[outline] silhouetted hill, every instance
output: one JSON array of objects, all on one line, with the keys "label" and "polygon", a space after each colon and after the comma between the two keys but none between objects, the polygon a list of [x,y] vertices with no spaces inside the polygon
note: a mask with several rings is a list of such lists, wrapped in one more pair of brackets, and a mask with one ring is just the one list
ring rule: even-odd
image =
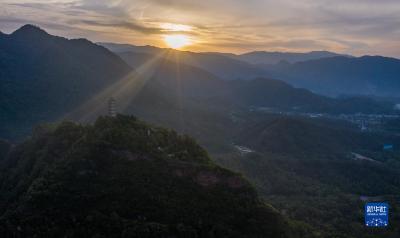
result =
[{"label": "silhouetted hill", "polygon": [[29,25],[25,25],[15,31],[11,34],[13,38],[24,40],[37,40],[44,39],[50,35],[42,29],[36,26],[27,24]]},{"label": "silhouetted hill", "polygon": [[325,51],[315,51],[304,53],[280,52],[255,51],[256,52],[251,52],[239,55],[234,56],[234,58],[254,64],[264,65],[269,64],[277,64],[283,61],[291,63],[295,63],[299,62],[319,59],[333,57],[342,55],[336,53]]},{"label": "silhouetted hill", "polygon": [[70,40],[50,35],[39,28],[31,25],[26,25],[9,35],[0,35],[0,101],[2,105],[0,109],[0,134],[6,137],[17,137],[29,132],[30,126],[40,121],[48,121],[71,109],[83,100],[89,98],[105,86],[120,78],[129,72],[131,68],[117,56],[106,49],[83,39]]},{"label": "silhouetted hill", "polygon": [[400,72],[400,60],[392,58],[377,56],[364,56],[359,58],[337,57],[314,60],[276,67],[271,74],[271,76],[277,77],[299,87],[303,87],[314,91],[318,93],[329,95],[338,95],[343,94],[358,95],[397,96],[400,89],[400,82],[399,78]]},{"label": "silhouetted hill", "polygon": [[229,57],[223,54],[215,53],[197,53],[186,51],[182,51],[170,49],[166,49],[149,46],[136,46],[123,44],[103,43],[98,43],[118,54],[128,62],[132,62],[133,58],[126,53],[135,53],[148,54],[153,56],[163,54],[163,57],[170,61],[175,61],[180,60],[186,64],[200,68],[213,74],[222,79],[228,80],[241,79],[251,79],[255,77],[261,77],[265,75],[264,69],[240,60]]},{"label": "silhouetted hill", "polygon": [[165,129],[152,127],[131,117],[119,115],[115,118],[104,117],[97,120],[94,125],[79,125],[67,122],[48,127],[44,126],[38,128],[31,139],[17,146],[2,164],[1,183],[0,231],[3,237],[124,237],[294,237],[292,227],[273,209],[262,202],[248,182],[239,175],[216,165],[212,162],[205,151],[190,138]]}]

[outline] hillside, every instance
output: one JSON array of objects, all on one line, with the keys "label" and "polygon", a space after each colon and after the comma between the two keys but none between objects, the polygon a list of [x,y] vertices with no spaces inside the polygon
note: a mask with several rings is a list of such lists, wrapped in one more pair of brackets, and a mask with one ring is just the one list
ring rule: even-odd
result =
[{"label": "hillside", "polygon": [[338,121],[333,120],[313,119],[293,116],[265,115],[261,115],[252,114],[247,116],[250,118],[243,126],[237,137],[237,143],[247,146],[254,149],[259,152],[277,154],[290,156],[308,160],[313,159],[336,158],[347,159],[352,152],[364,154],[373,154],[380,153],[384,144],[393,144],[397,148],[400,144],[400,137],[398,136],[376,133],[365,133],[361,132],[356,128]]},{"label": "hillside", "polygon": [[31,126],[41,121],[46,121],[54,119],[74,107],[83,100],[91,97],[105,86],[127,74],[131,69],[124,61],[106,49],[83,39],[70,40],[50,35],[41,29],[30,25],[26,25],[9,35],[0,35],[0,101],[2,105],[0,109],[0,135],[9,138],[17,138],[29,132]]},{"label": "hillside", "polygon": [[[379,238],[398,237],[400,220],[398,214],[400,208],[398,204],[400,183],[399,178],[400,174],[399,169],[393,169],[391,162],[384,164],[362,161],[345,160],[341,158],[331,159],[300,159],[294,155],[290,157],[268,154],[257,154],[253,153],[237,157],[236,162],[233,157],[222,159],[220,163],[228,165],[233,169],[240,171],[253,182],[260,193],[268,202],[292,219],[298,220],[308,224],[316,230],[320,237]],[[388,201],[391,205],[390,220],[392,224],[389,229],[366,229],[363,224],[364,206],[366,201]],[[397,167],[400,161],[397,156]]]},{"label": "hillside", "polygon": [[[238,128],[233,144],[250,149],[246,151],[239,150],[229,153],[222,153],[215,156],[220,164],[242,173],[252,181],[262,196],[282,212],[291,218],[308,224],[312,227],[323,237],[357,237],[376,238],[397,237],[400,223],[398,200],[400,184],[400,137],[389,134],[361,133],[350,124],[332,120],[313,119],[295,116],[271,115],[253,113],[239,117],[236,127]],[[365,202],[374,200],[387,201],[391,203],[391,227],[387,229],[365,229],[362,221]],[[385,143],[394,144],[394,150],[385,152],[381,149]],[[351,153],[359,154],[368,159],[359,159]]]},{"label": "hillside", "polygon": [[342,94],[359,95],[370,95],[396,97],[400,89],[400,81],[398,76],[400,73],[400,60],[394,58],[390,58],[378,56],[365,56],[357,58],[341,57],[326,58],[317,60],[313,60],[291,64],[280,65],[272,68],[270,75],[286,81],[298,87],[306,88],[318,93],[334,96]]},{"label": "hillside", "polygon": [[58,125],[38,127],[30,140],[18,145],[1,165],[0,190],[3,195],[0,201],[0,231],[3,237],[51,237],[224,237],[296,237],[290,225],[273,209],[262,202],[248,182],[239,175],[214,164],[203,149],[190,138],[165,129],[151,127],[133,117],[119,115],[115,118],[106,117],[100,118],[92,125],[80,125],[69,122],[64,122]]}]

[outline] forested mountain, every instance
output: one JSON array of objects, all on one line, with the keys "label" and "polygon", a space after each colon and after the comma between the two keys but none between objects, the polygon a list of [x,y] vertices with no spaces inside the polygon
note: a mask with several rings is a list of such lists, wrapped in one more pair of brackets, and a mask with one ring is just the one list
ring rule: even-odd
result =
[{"label": "forested mountain", "polygon": [[12,136],[18,126],[21,133],[27,133],[30,127],[39,121],[46,121],[58,116],[63,112],[70,110],[80,102],[98,92],[99,89],[111,83],[114,79],[118,79],[131,70],[121,59],[104,48],[91,43],[85,39],[70,40],[50,35],[38,28],[31,25],[27,25],[9,35],[3,35],[0,39],[0,46],[1,58],[0,62],[1,100],[2,104],[1,111],[1,134]]},{"label": "forested mountain", "polygon": [[133,117],[118,116],[100,118],[92,125],[85,126],[67,122],[56,125],[38,127],[31,139],[17,146],[1,164],[0,183],[0,231],[3,237],[252,237],[300,237],[301,233],[269,206],[262,201],[248,182],[238,174],[222,168],[213,163],[206,152],[190,138],[177,135],[175,132],[160,128],[151,127]]},{"label": "forested mountain", "polygon": [[400,59],[377,56],[364,56],[359,58],[351,57],[335,57],[296,63],[294,64],[281,64],[271,68],[270,76],[276,77],[286,81],[296,86],[306,88],[318,93],[334,96],[342,94],[357,95],[365,95],[388,96],[396,97],[400,90],[400,82],[399,78],[400,70]]},{"label": "forested mountain", "polygon": [[29,132],[31,126],[41,121],[47,121],[54,118],[78,105],[82,101],[92,96],[105,86],[127,74],[131,69],[124,61],[103,47],[94,44],[84,39],[70,40],[50,35],[35,26],[26,25],[9,35],[0,35],[0,100],[1,104],[0,111],[0,134],[4,137],[18,137]]}]

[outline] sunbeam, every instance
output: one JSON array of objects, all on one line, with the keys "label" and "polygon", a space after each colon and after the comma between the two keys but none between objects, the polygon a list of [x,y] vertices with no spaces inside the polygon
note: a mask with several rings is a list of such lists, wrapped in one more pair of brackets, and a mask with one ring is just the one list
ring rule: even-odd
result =
[{"label": "sunbeam", "polygon": [[112,96],[118,103],[118,112],[123,112],[130,104],[146,84],[153,74],[154,68],[158,61],[164,57],[165,51],[155,56],[124,77],[94,96],[68,114],[62,119],[73,120],[83,123],[93,121],[98,115],[104,115],[107,111],[107,102]]},{"label": "sunbeam", "polygon": [[181,132],[185,132],[185,123],[183,115],[183,103],[182,88],[181,69],[180,70],[181,64],[181,54],[180,54],[177,52],[172,53],[174,54],[176,65],[176,71],[175,71],[177,83],[177,91],[178,107],[179,111],[178,112],[179,128]]}]

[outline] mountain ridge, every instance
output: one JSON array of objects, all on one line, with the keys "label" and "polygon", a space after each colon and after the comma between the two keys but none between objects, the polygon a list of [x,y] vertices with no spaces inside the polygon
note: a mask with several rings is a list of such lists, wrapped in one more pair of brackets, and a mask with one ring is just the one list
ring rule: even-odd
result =
[{"label": "mountain ridge", "polygon": [[[343,56],[352,57],[354,56],[327,51],[322,50],[318,50],[306,52],[296,52],[274,51],[262,51],[264,50],[256,51],[251,51],[244,53],[239,54],[231,53],[224,53],[208,51],[204,52],[194,52],[188,51],[174,50],[174,51],[191,53],[194,54],[215,54],[225,56],[243,61],[248,63],[255,64],[274,64],[278,63],[283,60],[293,63],[301,61],[307,61],[313,59],[327,58],[337,56]],[[157,52],[160,50],[170,50],[167,48],[162,48],[154,46],[148,45],[140,46],[124,43],[101,42],[97,42],[97,44],[104,46],[112,51],[120,53],[123,52],[133,51],[134,52],[147,53],[150,51]],[[251,60],[245,60],[245,56],[257,55],[261,54],[273,57],[279,57],[281,58],[273,60],[271,63],[256,62]],[[292,60],[288,57],[297,55],[300,59],[302,55],[305,59]]]},{"label": "mountain ridge", "polygon": [[244,79],[250,79],[256,77],[261,77],[265,75],[264,69],[240,60],[225,56],[222,54],[208,53],[210,52],[202,53],[198,53],[187,51],[182,51],[171,49],[167,49],[150,46],[136,46],[123,44],[123,45],[111,43],[99,43],[103,46],[120,55],[127,52],[138,53],[145,53],[153,55],[159,55],[165,53],[165,57],[170,60],[176,60],[174,59],[178,54],[181,60],[187,64],[203,69],[225,80]]},{"label": "mountain ridge", "polygon": [[[306,53],[265,52],[265,51],[247,53],[242,55],[209,52],[205,53],[198,53],[164,49],[159,48],[152,46],[139,47],[130,45],[109,44],[105,43],[102,45],[114,51],[123,58],[127,52],[136,53],[143,53],[155,55],[168,51],[171,52],[169,59],[174,55],[180,55],[184,62],[193,66],[201,68],[225,80],[233,80],[238,79],[249,80],[260,77],[279,79],[289,83],[296,87],[305,88],[314,92],[328,96],[335,97],[342,95],[358,96],[356,95],[390,97],[395,97],[399,87],[396,76],[399,74],[400,60],[395,58],[380,56],[367,56],[356,57],[349,55],[345,55],[324,51],[314,51]],[[270,55],[276,58],[269,62],[261,62],[263,57],[258,61],[253,59],[247,60],[242,58],[253,54]],[[377,78],[381,78],[378,84]]]},{"label": "mountain ridge", "polygon": [[11,130],[18,124],[35,124],[44,120],[52,120],[76,106],[83,100],[91,97],[105,86],[124,76],[133,70],[123,60],[110,51],[87,40],[79,39],[69,40],[65,38],[50,35],[36,26],[26,25],[12,34],[0,36],[0,49],[1,55],[0,66],[2,70],[0,74],[1,90],[0,100],[5,104],[0,110],[2,115],[0,128],[1,134],[25,134],[30,129],[20,127],[18,132]]},{"label": "mountain ridge", "polygon": [[355,95],[396,96],[400,88],[400,82],[397,77],[400,72],[400,59],[381,56],[371,56],[353,57],[353,58],[337,56],[329,58],[300,62],[293,64],[280,65],[278,68],[273,66],[269,68],[269,75],[277,77],[298,87],[303,87],[325,95],[336,96],[342,94]]},{"label": "mountain ridge", "polygon": [[240,59],[247,62],[258,65],[271,65],[276,64],[282,61],[285,61],[290,63],[294,63],[312,60],[319,59],[334,57],[338,56],[353,57],[349,55],[344,55],[332,52],[326,51],[313,51],[301,53],[299,52],[278,52],[259,51],[255,51],[241,54],[234,58]]}]

